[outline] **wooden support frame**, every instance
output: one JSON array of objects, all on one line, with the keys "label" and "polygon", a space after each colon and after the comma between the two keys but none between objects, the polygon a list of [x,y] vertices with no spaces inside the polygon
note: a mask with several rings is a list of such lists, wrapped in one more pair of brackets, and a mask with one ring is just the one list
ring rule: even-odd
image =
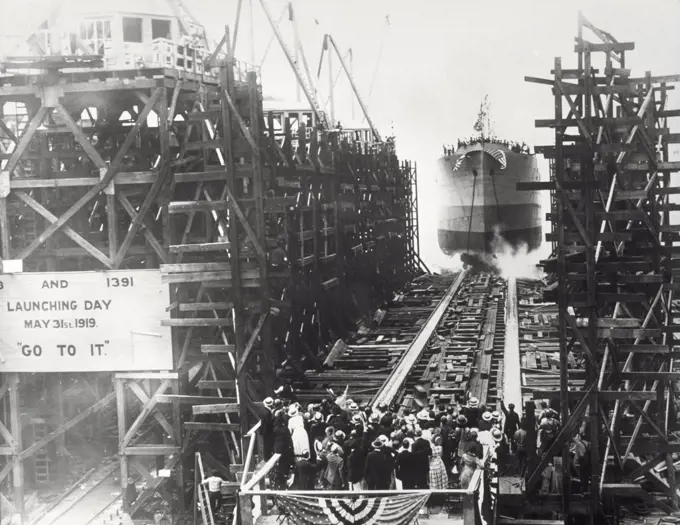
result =
[{"label": "wooden support frame", "polygon": [[[598,30],[580,14],[577,44],[578,69],[565,75],[559,58],[555,59],[554,80],[542,82],[555,88],[555,118],[548,123],[555,128],[555,145],[549,153],[555,159],[553,174],[553,210],[554,272],[557,283],[559,314],[561,413],[564,430],[574,431],[581,419],[586,422],[591,449],[591,463],[602,467],[593,471],[589,498],[595,524],[598,513],[608,511],[602,497],[605,475],[612,477],[610,458],[622,470],[631,457],[642,458],[633,475],[641,476],[662,461],[671,473],[671,452],[680,445],[669,432],[668,424],[675,372],[673,356],[675,311],[672,236],[659,233],[676,231],[670,220],[668,195],[674,192],[669,176],[660,176],[662,166],[668,166],[667,146],[660,135],[660,147],[654,148],[652,138],[662,125],[660,112],[666,110],[665,86],[649,74],[633,83],[625,66],[626,53],[634,46],[617,43],[608,33]],[[586,379],[592,390],[574,410],[568,384],[568,354],[570,346],[587,358]],[[667,499],[657,499],[660,509],[677,509],[679,496],[674,476],[653,479]],[[645,254],[637,267],[618,265],[616,277],[599,279],[617,257],[629,257],[643,250]],[[624,452],[619,436],[624,423],[622,416],[629,409],[638,417]],[[662,453],[648,456],[640,438],[642,426],[661,443]],[[585,268],[582,274],[569,270],[566,255],[573,240],[579,244],[578,265]],[[569,508],[569,452],[564,446],[562,470],[567,477],[563,482],[563,508]],[[565,130],[576,126],[583,145],[577,153]],[[593,61],[604,54],[604,78],[593,74]],[[604,43],[595,45],[583,39],[586,28]],[[627,488],[606,484],[607,494],[626,493]],[[528,487],[536,482],[546,457],[529,478]],[[571,110],[565,120],[561,112],[564,99]],[[628,189],[634,184],[645,189],[635,193]],[[564,83],[563,78],[578,78],[578,83]],[[630,331],[622,326],[642,327]],[[604,423],[605,436],[599,436]],[[636,404],[645,397],[644,406]],[[621,67],[611,66],[614,59]]]}]

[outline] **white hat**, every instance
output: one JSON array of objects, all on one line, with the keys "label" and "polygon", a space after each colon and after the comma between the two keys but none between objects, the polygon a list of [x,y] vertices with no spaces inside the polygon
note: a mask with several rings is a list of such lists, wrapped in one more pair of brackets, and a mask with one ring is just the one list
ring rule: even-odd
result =
[{"label": "white hat", "polygon": [[296,405],[291,405],[288,410],[288,416],[291,417],[292,417],[298,414],[298,409]]},{"label": "white hat", "polygon": [[471,407],[477,407],[479,404],[479,400],[475,397],[471,397],[468,401],[468,406]]},{"label": "white hat", "polygon": [[489,412],[484,412],[482,415],[482,419],[486,422],[487,422],[491,421],[492,417],[492,414]]},{"label": "white hat", "polygon": [[497,420],[500,419],[500,413],[497,411],[493,411],[491,415],[492,415],[492,418]]},{"label": "white hat", "polygon": [[273,398],[269,397],[268,397],[264,399],[263,403],[265,407],[269,408],[273,406],[274,402]]}]

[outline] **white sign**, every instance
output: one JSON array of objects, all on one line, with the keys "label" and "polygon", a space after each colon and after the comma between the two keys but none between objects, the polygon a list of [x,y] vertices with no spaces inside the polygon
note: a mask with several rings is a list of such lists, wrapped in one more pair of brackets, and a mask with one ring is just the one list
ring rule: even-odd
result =
[{"label": "white sign", "polygon": [[170,328],[161,326],[162,320],[170,317],[166,310],[169,303],[169,287],[161,283],[161,275],[159,270],[126,270],[122,271],[30,273],[0,276],[0,372],[68,372],[173,370]]}]

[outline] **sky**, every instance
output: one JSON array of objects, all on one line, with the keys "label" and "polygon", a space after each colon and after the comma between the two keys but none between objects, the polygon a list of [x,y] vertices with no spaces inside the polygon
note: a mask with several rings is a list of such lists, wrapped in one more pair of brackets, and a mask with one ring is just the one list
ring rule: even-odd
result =
[{"label": "sky", "polygon": [[[549,77],[556,56],[562,57],[563,67],[576,67],[576,57],[573,48],[579,10],[595,25],[609,32],[620,41],[634,41],[637,49],[627,53],[627,65],[637,77],[649,70],[655,75],[680,73],[680,31],[676,30],[680,15],[680,0],[486,0],[478,2],[461,0],[294,0],[301,40],[311,70],[316,73],[324,33],[331,33],[343,54],[352,47],[354,79],[382,136],[396,135],[398,156],[418,163],[422,255],[431,265],[445,267],[451,262],[439,252],[436,241],[436,190],[434,164],[444,145],[454,143],[457,138],[471,136],[481,100],[488,94],[496,136],[538,145],[553,143],[551,130],[534,128],[534,119],[552,118],[553,105],[550,87],[524,82],[524,76]],[[296,100],[295,78],[276,41],[270,45],[273,35],[259,0],[249,0],[244,0],[236,52],[237,58],[261,65],[264,95]],[[234,29],[237,0],[184,0],[185,5],[217,41],[227,25]],[[0,0],[4,21],[15,30],[19,23],[36,17],[50,0]],[[340,122],[353,120],[349,84],[341,77],[335,87],[336,117]],[[276,20],[286,5],[286,0],[264,0]],[[279,30],[292,50],[292,26],[285,16]],[[318,86],[322,103],[327,99],[328,73],[324,68]],[[672,107],[680,107],[680,94],[672,93]],[[110,0],[86,0],[110,5]],[[359,108],[355,105],[354,117],[359,119]],[[547,163],[540,162],[546,178]]]}]

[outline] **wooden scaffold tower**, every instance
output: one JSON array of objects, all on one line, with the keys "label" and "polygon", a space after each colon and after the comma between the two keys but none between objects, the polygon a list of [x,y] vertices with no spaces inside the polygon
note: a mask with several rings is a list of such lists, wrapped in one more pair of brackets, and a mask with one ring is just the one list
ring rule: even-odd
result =
[{"label": "wooden scaffold tower", "polygon": [[[527,81],[548,85],[553,89],[555,118],[535,121],[537,126],[555,129],[555,145],[536,148],[552,162],[551,182],[533,184],[533,189],[551,189],[552,199],[552,232],[547,236],[553,245],[553,256],[543,264],[555,280],[547,295],[559,305],[561,432],[528,478],[526,491],[534,490],[546,465],[561,454],[563,477],[563,509],[573,509],[575,502],[582,501],[592,522],[598,523],[601,515],[616,516],[621,505],[637,502],[670,512],[678,510],[678,491],[675,474],[680,443],[678,423],[678,378],[676,339],[680,314],[675,296],[680,250],[677,244],[680,226],[672,221],[672,212],[680,209],[672,197],[680,192],[673,174],[680,170],[680,162],[669,161],[669,145],[680,143],[680,135],[669,132],[670,119],[680,117],[680,110],[669,108],[669,94],[680,75],[634,77],[626,66],[627,53],[635,48],[633,42],[618,42],[612,35],[599,29],[579,14],[576,44],[577,68],[567,70],[556,57],[552,79],[526,77]],[[569,445],[578,432],[590,443],[591,478],[572,484]],[[576,391],[569,386],[569,354],[583,360],[586,378],[584,390]],[[592,34],[597,42],[586,39]]]},{"label": "wooden scaffold tower", "polygon": [[[0,249],[6,269],[21,261],[23,272],[156,269],[170,292],[164,325],[172,330],[172,365],[166,370],[118,370],[89,375],[83,380],[96,383],[94,405],[70,420],[64,419],[46,438],[41,434],[26,448],[21,448],[21,385],[33,381],[25,374],[3,374],[8,423],[0,424],[5,461],[0,471],[0,481],[14,472],[14,507],[24,505],[23,461],[97,411],[116,402],[117,426],[114,430],[124,499],[129,477],[144,480],[146,489],[125,505],[133,514],[158,494],[175,510],[185,509],[193,494],[192,453],[200,450],[204,467],[221,472],[234,486],[245,459],[242,438],[260,418],[262,400],[284,381],[304,380],[304,370],[321,368],[326,351],[352,328],[354,322],[422,270],[418,251],[415,165],[397,159],[394,141],[332,128],[310,94],[310,119],[265,110],[258,68],[235,59],[228,29],[219,49],[208,51],[200,27],[173,9],[168,15],[102,14],[102,22],[72,33],[59,31],[60,16],[54,14],[29,41],[32,57],[5,58],[0,95],[0,159]],[[59,395],[47,396],[52,411],[59,412]],[[60,380],[75,382],[82,374],[60,374]],[[81,24],[91,24],[92,13]]]}]

